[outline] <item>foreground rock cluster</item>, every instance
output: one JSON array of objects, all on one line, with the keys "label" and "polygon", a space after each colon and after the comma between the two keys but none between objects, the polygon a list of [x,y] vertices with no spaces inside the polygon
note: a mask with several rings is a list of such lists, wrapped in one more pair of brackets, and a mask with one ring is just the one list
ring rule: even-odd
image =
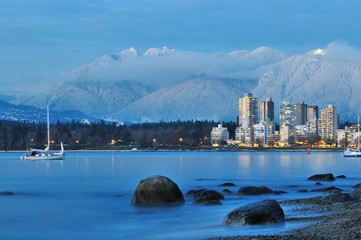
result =
[{"label": "foreground rock cluster", "polygon": [[[313,192],[320,192],[322,196],[304,199],[280,201],[280,203],[275,200],[267,199],[242,206],[232,211],[225,216],[223,223],[226,226],[237,226],[259,224],[277,223],[297,221],[313,221],[317,223],[310,225],[305,228],[286,233],[275,235],[240,236],[236,237],[219,237],[213,239],[226,239],[230,240],[237,239],[314,239],[361,239],[361,191],[357,191],[361,188],[361,183],[354,186],[355,191],[351,193],[347,193],[335,186],[321,187],[310,191]],[[184,197],[176,183],[164,176],[152,176],[140,181],[135,191],[132,199],[131,204],[138,206],[155,206],[184,203]],[[223,194],[253,195],[270,194],[279,194],[287,192],[273,190],[264,186],[249,186],[239,188],[238,192],[234,193],[227,189],[223,189],[222,194],[216,191],[207,189],[190,190],[185,195],[193,200],[193,204],[208,205],[220,205],[224,198]],[[289,205],[302,206],[313,211],[319,216],[311,217],[286,218],[281,205]],[[335,177],[331,174],[318,174],[310,177],[306,180],[317,181],[316,185],[323,185],[318,181],[335,181],[336,178],[347,178],[343,175]],[[224,187],[235,187],[236,185],[232,183],[225,183],[217,186]],[[288,186],[295,188],[295,185]]]}]

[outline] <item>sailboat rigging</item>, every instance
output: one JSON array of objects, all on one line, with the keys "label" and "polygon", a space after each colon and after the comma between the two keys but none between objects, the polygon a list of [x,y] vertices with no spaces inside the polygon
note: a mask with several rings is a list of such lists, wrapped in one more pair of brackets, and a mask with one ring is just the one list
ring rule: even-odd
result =
[{"label": "sailboat rigging", "polygon": [[49,102],[47,105],[47,139],[48,143],[47,147],[43,150],[39,149],[32,149],[30,148],[31,153],[30,154],[26,154],[25,152],[24,156],[20,156],[22,160],[63,160],[65,155],[64,148],[62,142],[61,143],[61,151],[59,152],[51,152],[50,149],[50,128],[49,109]]}]

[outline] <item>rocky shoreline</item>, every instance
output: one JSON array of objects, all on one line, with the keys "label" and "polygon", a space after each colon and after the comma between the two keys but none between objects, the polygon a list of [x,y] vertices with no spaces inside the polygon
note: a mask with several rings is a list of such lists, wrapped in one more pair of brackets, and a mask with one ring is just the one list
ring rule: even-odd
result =
[{"label": "rocky shoreline", "polygon": [[320,196],[311,198],[290,200],[280,201],[281,206],[295,206],[300,207],[299,212],[310,212],[317,213],[317,216],[311,217],[286,218],[286,222],[309,222],[309,226],[277,234],[267,235],[236,236],[230,237],[219,237],[211,238],[211,240],[259,240],[263,239],[270,240],[294,240],[303,239],[307,240],[350,239],[361,239],[361,191],[355,191],[350,193],[354,199],[354,200],[342,202],[330,202],[322,200],[326,196]]}]

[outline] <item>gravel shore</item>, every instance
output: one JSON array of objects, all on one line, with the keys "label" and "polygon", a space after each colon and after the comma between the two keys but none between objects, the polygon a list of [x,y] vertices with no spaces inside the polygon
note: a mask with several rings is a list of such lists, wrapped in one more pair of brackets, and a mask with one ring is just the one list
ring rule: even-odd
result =
[{"label": "gravel shore", "polygon": [[294,222],[301,221],[299,222],[309,221],[310,224],[306,227],[279,234],[269,235],[236,236],[234,237],[222,237],[210,238],[213,240],[259,240],[263,239],[270,240],[278,239],[283,240],[296,240],[301,239],[324,240],[333,239],[331,240],[361,239],[361,191],[349,192],[357,200],[340,203],[332,203],[321,200],[322,196],[304,199],[288,200],[280,202],[281,206],[298,206],[300,212],[312,212],[318,215],[315,217],[309,217],[289,218],[285,220]]}]

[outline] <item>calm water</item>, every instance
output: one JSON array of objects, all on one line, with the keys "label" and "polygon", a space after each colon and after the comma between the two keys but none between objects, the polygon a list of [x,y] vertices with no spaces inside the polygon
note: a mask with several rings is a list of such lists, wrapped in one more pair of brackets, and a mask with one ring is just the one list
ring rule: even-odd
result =
[{"label": "calm water", "polygon": [[[15,196],[0,196],[0,239],[146,239],[203,239],[208,237],[247,234],[272,233],[286,230],[295,227],[294,223],[248,227],[223,227],[222,222],[227,213],[242,205],[268,197],[278,200],[316,196],[315,193],[295,193],[299,189],[315,189],[314,183],[304,180],[314,174],[331,172],[335,175],[345,174],[348,179],[338,179],[334,182],[324,184],[328,186],[333,185],[349,191],[353,185],[361,182],[361,159],[343,159],[339,153],[313,153],[309,155],[302,153],[141,153],[132,152],[116,153],[68,153],[65,161],[20,161],[20,154],[8,153],[0,153],[0,191],[13,191]],[[153,208],[137,208],[130,205],[132,195],[140,180],[152,175],[165,175],[177,183],[183,193],[201,187],[220,191],[224,188],[217,185],[227,182],[234,182],[238,187],[227,187],[235,193],[239,187],[250,185],[258,186],[265,185],[274,190],[283,190],[290,193],[282,195],[270,195],[254,197],[247,197],[234,195],[226,196],[221,206],[204,206],[192,205],[192,200],[187,197],[184,205],[175,207]],[[290,206],[283,206],[287,217],[291,217],[296,215]],[[298,185],[298,188],[290,188],[289,185]]]}]

